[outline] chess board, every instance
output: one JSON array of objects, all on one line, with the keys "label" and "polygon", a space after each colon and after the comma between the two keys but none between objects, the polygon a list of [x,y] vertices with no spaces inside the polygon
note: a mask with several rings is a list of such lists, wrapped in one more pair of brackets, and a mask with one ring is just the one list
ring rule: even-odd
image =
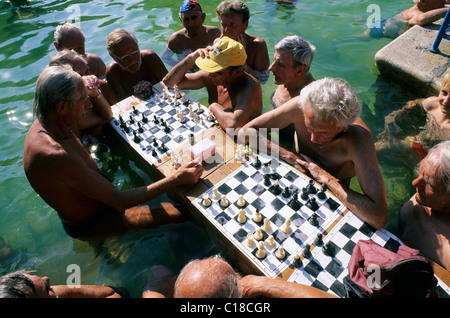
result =
[{"label": "chess board", "polygon": [[[328,189],[322,193],[321,187],[313,181],[290,166],[283,162],[264,154],[260,154],[251,159],[220,182],[215,185],[193,201],[194,206],[226,237],[259,268],[262,273],[272,278],[277,276],[293,263],[295,255],[299,253],[305,248],[312,245],[318,234],[324,235],[326,231],[338,218],[343,216],[346,209]],[[248,234],[253,234],[261,227],[262,239],[256,241],[252,246],[248,246]],[[264,242],[269,239],[273,246],[265,246],[265,257],[257,258],[259,242]],[[205,207],[203,194],[207,194],[211,201],[211,205]],[[239,214],[241,210],[245,211],[246,222],[240,223]],[[223,207],[220,203],[224,194],[229,203],[228,207]],[[281,245],[284,255],[281,259],[275,256]],[[241,207],[238,203],[241,195],[246,204]],[[289,231],[285,231],[286,220],[290,220]],[[256,221],[252,218],[259,212],[261,219]],[[221,198],[214,199],[214,192],[218,193]],[[265,222],[270,223],[270,229],[265,227]],[[259,160],[260,166],[256,165]]]},{"label": "chess board", "polygon": [[[227,240],[256,266],[261,273],[272,278],[279,276],[287,280],[318,288],[341,297],[345,297],[343,278],[348,275],[347,267],[354,247],[359,240],[371,239],[384,247],[396,252],[399,246],[403,244],[396,236],[384,229],[376,230],[350,211],[328,189],[322,194],[322,186],[285,163],[265,154],[260,154],[252,158],[221,181],[193,200],[193,204]],[[441,296],[449,297],[450,289],[436,275]],[[290,220],[290,231],[285,232],[286,220]],[[299,204],[293,207],[292,203],[295,193]],[[227,206],[221,206],[222,196],[229,202]],[[264,255],[259,254],[258,245],[263,245]],[[258,211],[262,220],[252,220]],[[262,238],[255,238],[259,228],[262,234]],[[315,207],[310,205],[311,199],[316,201]],[[265,219],[271,226],[265,229]],[[286,187],[290,195],[283,195]],[[237,205],[243,198],[244,206]],[[313,223],[312,215],[318,215]],[[275,191],[277,181],[280,189]],[[245,221],[242,217],[243,210],[245,211]],[[284,253],[278,253],[281,246]],[[312,185],[316,191],[310,191]],[[249,245],[249,237],[253,244]],[[258,160],[261,164],[255,165]]]},{"label": "chess board", "polygon": [[[314,248],[309,257],[302,257],[302,262],[296,266],[295,270],[288,280],[317,288],[336,295],[344,298],[346,294],[342,279],[348,275],[348,270],[347,266],[350,260],[353,249],[359,240],[366,240],[370,239],[382,246],[394,252],[403,244],[396,236],[384,229],[376,230],[350,211],[349,211],[333,228],[323,240],[323,244]],[[449,297],[450,293],[450,288],[445,284],[436,276],[438,283],[438,287],[441,297]],[[331,245],[328,251],[323,247]]]},{"label": "chess board", "polygon": [[[215,124],[215,119],[211,116],[207,107],[194,100],[186,94],[177,91],[164,89],[155,85],[154,90],[155,94],[149,99],[141,102],[120,113],[116,113],[111,121],[111,125],[128,144],[138,152],[148,163],[153,164],[167,160],[171,155],[176,153],[181,146],[189,142],[198,135]],[[184,117],[184,121],[181,120],[180,116]]]}]

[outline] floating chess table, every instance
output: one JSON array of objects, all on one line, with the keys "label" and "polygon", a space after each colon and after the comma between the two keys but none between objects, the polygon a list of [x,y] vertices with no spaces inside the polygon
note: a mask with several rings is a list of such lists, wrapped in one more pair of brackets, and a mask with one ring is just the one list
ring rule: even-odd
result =
[{"label": "floating chess table", "polygon": [[[370,239],[395,252],[402,243],[397,237],[384,229],[376,230],[356,216],[337,199],[332,192],[281,160],[264,153],[254,154],[242,144],[238,144],[210,119],[208,109],[185,95],[186,102],[174,91],[164,91],[160,85],[155,85],[155,96],[146,101],[131,97],[113,106],[114,119],[110,122],[113,129],[156,174],[160,178],[174,173],[179,165],[192,160],[191,146],[205,139],[211,140],[215,145],[215,155],[203,162],[204,172],[196,185],[181,187],[170,192],[170,196],[187,206],[194,221],[209,231],[213,240],[223,249],[225,256],[245,274],[257,274],[312,286],[345,298],[343,278],[348,275],[347,267],[354,246],[360,239]],[[450,295],[448,272],[432,262],[438,280],[440,294],[446,297]],[[143,116],[148,119],[148,126],[142,131],[137,123],[142,120]],[[185,123],[180,122],[178,113],[183,113]]]}]

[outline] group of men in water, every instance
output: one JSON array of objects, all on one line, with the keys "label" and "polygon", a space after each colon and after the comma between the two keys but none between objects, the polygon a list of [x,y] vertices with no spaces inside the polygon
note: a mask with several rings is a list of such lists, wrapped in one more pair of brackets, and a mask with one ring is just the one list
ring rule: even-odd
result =
[{"label": "group of men in water", "polygon": [[[204,25],[205,14],[197,0],[186,0],[181,4],[179,16],[184,28],[172,34],[161,59],[152,49],[140,49],[137,38],[126,30],[116,29],[106,38],[106,48],[113,61],[107,67],[98,55],[84,52],[84,34],[76,27],[67,23],[56,28],[54,45],[58,52],[38,78],[33,109],[36,120],[30,128],[25,141],[23,161],[26,175],[32,187],[58,214],[67,233],[77,239],[92,240],[119,233],[183,221],[183,209],[169,202],[152,207],[147,203],[161,194],[181,185],[197,183],[203,171],[202,164],[195,161],[184,164],[173,174],[146,186],[120,191],[103,175],[81,141],[81,133],[87,129],[98,129],[112,118],[111,105],[134,94],[143,94],[157,83],[163,83],[166,87],[191,90],[205,88],[208,94],[209,108],[223,129],[231,128],[239,133],[233,137],[255,149],[263,143],[283,160],[327,186],[343,204],[374,228],[383,228],[389,219],[384,181],[377,162],[377,154],[370,130],[360,117],[361,107],[355,90],[343,79],[327,77],[316,80],[310,71],[316,47],[299,35],[286,36],[276,44],[271,65],[266,42],[262,38],[246,33],[250,16],[249,8],[241,0],[224,0],[215,8],[222,28]],[[427,155],[420,163],[419,177],[412,182],[418,191],[401,210],[402,230],[412,247],[417,243],[423,253],[450,270],[448,238],[450,234],[450,142],[442,142],[427,151]],[[419,0],[413,7],[399,14],[404,21],[416,24],[429,23],[432,15],[435,20],[446,13],[445,0]],[[450,117],[449,84],[444,83],[439,95],[432,102],[444,127]],[[263,113],[261,84],[267,82],[270,72],[277,87],[272,96],[272,109]],[[277,130],[284,146],[261,133],[261,129]],[[355,176],[361,191],[350,188],[350,180]],[[173,68],[167,71],[166,64]]]}]

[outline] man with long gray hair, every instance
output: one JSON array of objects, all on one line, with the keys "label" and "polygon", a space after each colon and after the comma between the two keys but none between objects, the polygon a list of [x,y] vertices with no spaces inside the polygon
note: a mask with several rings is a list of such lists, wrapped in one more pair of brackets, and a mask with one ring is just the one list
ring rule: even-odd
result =
[{"label": "man with long gray hair", "polygon": [[[249,142],[252,148],[263,145],[273,153],[277,152],[281,159],[289,163],[301,171],[308,172],[320,183],[326,184],[341,202],[357,215],[376,228],[381,228],[387,223],[387,202],[384,182],[378,166],[374,144],[370,130],[359,117],[361,109],[358,98],[353,88],[344,80],[337,78],[325,78],[315,81],[302,89],[297,104],[288,103],[266,113],[251,121],[240,130],[239,137],[242,142]],[[258,130],[262,128],[271,130],[284,128],[292,124],[295,129],[295,151],[291,151],[272,142]],[[362,193],[350,189],[350,179],[356,176]]]},{"label": "man with long gray hair", "polygon": [[129,231],[153,227],[166,223],[182,221],[182,212],[169,203],[161,203],[161,206],[150,207],[147,202],[174,187],[184,184],[193,184],[197,182],[203,170],[202,166],[194,161],[180,167],[173,175],[148,185],[127,190],[119,190],[101,174],[99,168],[80,140],[78,122],[85,116],[86,110],[92,107],[87,90],[81,76],[68,67],[52,66],[46,68],[39,77],[36,84],[35,99],[33,109],[36,119],[31,126],[25,139],[23,164],[26,175],[33,189],[53,208],[57,211],[66,232],[71,237],[88,240],[96,239]]}]

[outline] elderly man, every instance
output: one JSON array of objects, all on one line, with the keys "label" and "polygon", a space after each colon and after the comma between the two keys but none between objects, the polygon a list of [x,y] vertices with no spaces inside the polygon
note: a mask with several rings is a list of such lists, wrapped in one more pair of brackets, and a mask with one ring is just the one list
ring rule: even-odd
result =
[{"label": "elderly man", "polygon": [[224,0],[216,8],[217,17],[219,18],[222,30],[222,36],[227,36],[243,44],[247,54],[247,58],[245,66],[246,71],[257,78],[262,85],[267,82],[269,74],[268,68],[270,63],[267,46],[264,39],[246,33],[250,17],[250,13],[249,9],[245,3],[239,0]]},{"label": "elderly man", "polygon": [[450,270],[450,246],[449,242],[450,230],[450,141],[444,141],[430,149],[427,156],[421,161],[420,166],[419,175],[411,184],[416,188],[416,192],[409,201],[404,204],[400,211],[399,219],[400,237],[407,243],[413,247],[420,250],[423,254],[447,269]]},{"label": "elderly man", "polygon": [[45,276],[43,277],[32,275],[30,271],[24,270],[19,270],[0,277],[0,298],[119,298],[128,297],[128,292],[122,288],[115,288],[107,286],[87,285],[74,286],[60,285],[51,286],[49,278]]},{"label": "elderly man", "polygon": [[106,47],[110,55],[115,60],[107,66],[106,76],[107,80],[113,89],[118,99],[122,100],[134,94],[140,94],[146,96],[147,92],[150,90],[151,86],[161,81],[163,77],[167,74],[167,70],[164,64],[158,55],[152,50],[140,50],[138,44],[138,40],[133,34],[122,29],[116,29],[109,34],[106,41]]},{"label": "elderly man", "polygon": [[148,283],[143,292],[143,298],[165,298],[169,297],[178,298],[254,298],[258,297],[279,298],[335,298],[335,296],[318,289],[314,287],[278,279],[274,279],[263,276],[250,275],[240,278],[228,262],[220,256],[214,256],[203,259],[194,259],[184,266],[176,278],[168,270],[155,280]]},{"label": "elderly man", "polygon": [[[180,8],[179,18],[182,23],[184,28],[172,34],[169,39],[167,46],[162,55],[162,60],[172,67],[182,60],[188,54],[196,50],[213,44],[214,40],[221,35],[220,29],[214,26],[203,25],[206,15],[203,11],[199,3],[195,0],[184,0]],[[177,60],[172,59],[175,54],[177,55]],[[195,66],[193,70],[197,70]]]},{"label": "elderly man", "polygon": [[[244,142],[249,142],[252,148],[259,148],[275,155],[279,154],[279,158],[291,164],[301,171],[308,171],[319,183],[326,184],[342,203],[364,220],[376,228],[382,228],[387,220],[387,203],[384,182],[378,166],[374,144],[370,131],[359,117],[360,111],[360,106],[357,95],[347,82],[336,78],[325,78],[313,82],[302,89],[298,103],[287,103],[258,117],[243,127],[239,133],[239,138]],[[295,152],[279,147],[258,131],[263,128],[271,130],[284,128],[291,124],[294,126],[296,135],[295,144]],[[349,189],[350,179],[356,175],[363,194]]]},{"label": "elderly man", "polygon": [[98,55],[91,53],[85,52],[85,36],[83,32],[78,27],[74,25],[69,23],[65,23],[65,24],[57,26],[54,35],[54,45],[57,51],[61,51],[65,49],[73,50],[79,54],[85,57],[88,63],[89,69],[89,74],[97,76],[100,80],[105,78],[106,67],[102,59]]},{"label": "elderly man", "polygon": [[[210,105],[208,109],[212,112],[220,126],[225,130],[229,128],[233,129],[240,128],[252,119],[260,115],[262,111],[262,90],[257,80],[245,72],[243,68],[247,57],[246,53],[242,44],[227,37],[223,37],[212,46],[203,49],[199,49],[189,55],[179,63],[164,77],[163,81],[166,86],[171,87],[175,85],[181,89],[199,89],[205,87],[208,89],[209,101]],[[200,71],[187,74],[195,63],[200,69]]]},{"label": "elderly man", "polygon": [[149,185],[123,191],[119,190],[101,174],[99,168],[79,139],[78,122],[85,116],[86,110],[92,107],[88,97],[88,91],[80,75],[69,68],[53,66],[45,69],[38,78],[36,85],[35,99],[33,109],[36,119],[30,128],[25,140],[23,160],[24,171],[33,189],[53,208],[57,211],[66,232],[72,237],[86,240],[100,238],[128,231],[153,227],[166,223],[177,222],[182,219],[182,213],[171,204],[162,203],[161,207],[153,208],[144,203],[173,188],[183,184],[193,184],[197,182],[204,168],[199,164],[192,162],[181,167],[172,175]]},{"label": "elderly man", "polygon": [[[310,72],[310,68],[315,52],[315,47],[301,36],[293,35],[284,38],[275,45],[274,62],[270,65],[269,70],[273,73],[274,79],[274,83],[278,86],[272,97],[272,109],[276,108],[290,101],[295,98],[297,102],[299,96],[302,88],[314,81],[314,78]],[[293,125],[291,125],[280,131],[280,138],[286,146],[292,147],[295,131]]]}]

